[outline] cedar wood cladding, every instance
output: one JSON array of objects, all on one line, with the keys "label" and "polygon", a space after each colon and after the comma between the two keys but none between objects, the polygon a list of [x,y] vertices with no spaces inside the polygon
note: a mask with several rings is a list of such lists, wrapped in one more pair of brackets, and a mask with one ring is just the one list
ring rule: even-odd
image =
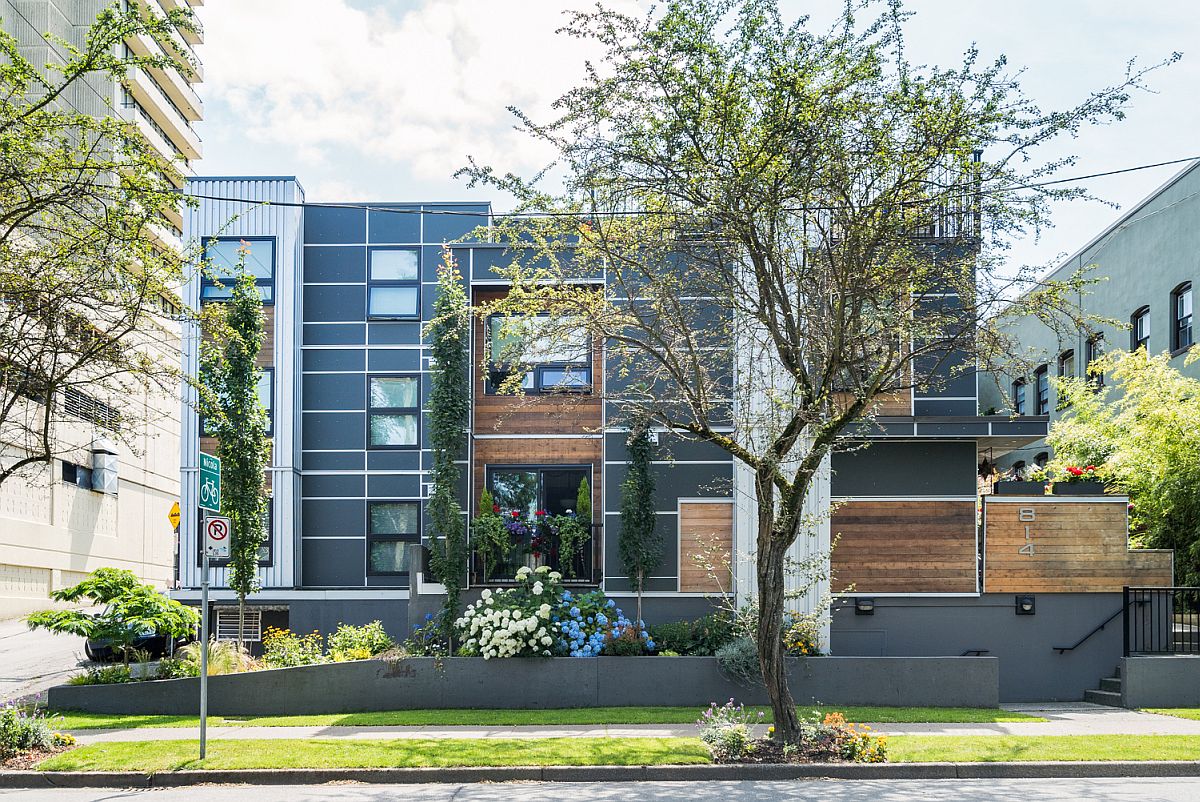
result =
[{"label": "cedar wood cladding", "polygon": [[[1120,592],[1124,586],[1170,586],[1172,582],[1172,552],[1164,550],[1129,550],[1128,542],[1127,497],[1088,501],[1038,500],[1032,497],[1001,502],[987,497],[984,503],[985,531],[984,591],[992,592]],[[1032,543],[1032,554],[1020,552]],[[1026,510],[1026,520],[1021,519],[1021,510]]]},{"label": "cedar wood cladding", "polygon": [[[485,391],[485,367],[489,346],[485,318],[479,317],[473,321],[474,353],[472,376],[474,402],[472,408],[473,455],[471,504],[476,513],[479,495],[486,482],[485,470],[487,465],[590,465],[594,519],[602,520],[603,503],[601,470],[603,441],[598,435],[602,430],[602,403],[598,392],[587,394],[566,393],[553,395],[488,395]],[[590,435],[585,438],[547,438],[481,439],[476,435],[540,435]],[[597,385],[603,372],[602,349],[598,346],[593,349],[592,374]],[[505,290],[475,290],[475,304],[503,297]]]},{"label": "cedar wood cladding", "polygon": [[973,501],[847,501],[836,508],[831,518],[831,531],[838,539],[832,551],[833,590],[866,593],[974,593],[977,589],[977,571],[975,505]]},{"label": "cedar wood cladding", "polygon": [[[680,592],[727,593],[733,587],[731,574],[733,542],[733,502],[679,502]],[[712,572],[706,565],[711,560]],[[697,558],[704,562],[698,565]]]}]

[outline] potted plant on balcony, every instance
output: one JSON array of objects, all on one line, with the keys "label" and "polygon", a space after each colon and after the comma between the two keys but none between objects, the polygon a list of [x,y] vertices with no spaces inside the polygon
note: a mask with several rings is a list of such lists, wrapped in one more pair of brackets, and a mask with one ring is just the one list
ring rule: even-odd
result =
[{"label": "potted plant on balcony", "polygon": [[1045,495],[1048,480],[1043,470],[1037,468],[1028,474],[1028,478],[1021,472],[1014,468],[1007,474],[993,484],[993,492],[998,495]]},{"label": "potted plant on balcony", "polygon": [[1098,468],[1093,465],[1083,467],[1067,465],[1052,483],[1052,492],[1056,495],[1102,495],[1105,491],[1105,485],[1099,478]]}]

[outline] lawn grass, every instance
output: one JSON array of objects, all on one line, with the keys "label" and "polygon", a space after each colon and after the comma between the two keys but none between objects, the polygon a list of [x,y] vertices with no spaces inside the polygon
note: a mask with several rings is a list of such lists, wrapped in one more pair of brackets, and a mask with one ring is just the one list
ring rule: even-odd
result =
[{"label": "lawn grass", "polygon": [[40,771],[132,771],[155,773],[187,769],[350,768],[559,765],[564,766],[693,764],[710,762],[707,749],[698,738],[549,738],[545,739],[366,740],[352,739],[213,740],[208,743],[206,760],[198,760],[198,741],[112,742],[89,745],[54,756],[35,766]]},{"label": "lawn grass", "polygon": [[1200,759],[1200,735],[1107,735],[1053,736],[969,736],[965,737],[910,735],[888,737],[888,761],[902,763],[947,762],[1067,761],[1109,761],[1124,760],[1139,761],[1184,760],[1192,761]]},{"label": "lawn grass", "polygon": [[1147,712],[1187,719],[1200,721],[1200,708],[1147,708],[1142,712]]},{"label": "lawn grass", "polygon": [[[462,726],[692,724],[698,719],[703,710],[690,707],[599,707],[543,710],[469,710],[439,709],[286,716],[209,717],[210,726]],[[834,711],[842,712],[849,721],[879,723],[984,723],[1046,720],[1020,713],[988,708],[954,708],[829,706],[820,710],[818,715]],[[61,730],[72,730],[149,727],[177,727],[198,726],[198,717],[100,714],[64,711],[51,726]],[[764,712],[764,723],[772,720],[769,708],[753,708]],[[811,708],[800,708],[801,715],[812,717]]]}]

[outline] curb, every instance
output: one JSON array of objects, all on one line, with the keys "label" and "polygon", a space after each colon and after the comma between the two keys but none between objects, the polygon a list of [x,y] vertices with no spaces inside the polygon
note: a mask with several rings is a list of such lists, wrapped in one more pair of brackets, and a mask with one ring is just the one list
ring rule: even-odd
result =
[{"label": "curb", "polygon": [[0,772],[0,788],[143,788],[176,787],[204,784],[287,785],[315,785],[336,782],[390,784],[512,782],[599,782],[779,780],[826,779],[861,780],[896,779],[977,779],[1159,777],[1200,777],[1200,761],[1137,761],[1059,762],[843,764],[690,765],[636,766],[458,767],[443,768],[190,770],[146,775],[138,772],[54,772],[22,771]]}]

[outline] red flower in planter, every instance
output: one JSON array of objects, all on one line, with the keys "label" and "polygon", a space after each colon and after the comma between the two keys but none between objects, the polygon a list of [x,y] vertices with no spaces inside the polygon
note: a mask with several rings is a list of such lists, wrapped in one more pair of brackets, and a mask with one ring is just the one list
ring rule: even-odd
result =
[{"label": "red flower in planter", "polygon": [[1068,466],[1066,469],[1067,472],[1073,476],[1078,477],[1083,475],[1083,469],[1075,466]]},{"label": "red flower in planter", "polygon": [[546,514],[545,510],[537,510],[534,515],[541,517],[546,515]]},{"label": "red flower in planter", "polygon": [[500,512],[500,506],[494,504],[492,508],[493,513],[495,514],[499,514]]}]

